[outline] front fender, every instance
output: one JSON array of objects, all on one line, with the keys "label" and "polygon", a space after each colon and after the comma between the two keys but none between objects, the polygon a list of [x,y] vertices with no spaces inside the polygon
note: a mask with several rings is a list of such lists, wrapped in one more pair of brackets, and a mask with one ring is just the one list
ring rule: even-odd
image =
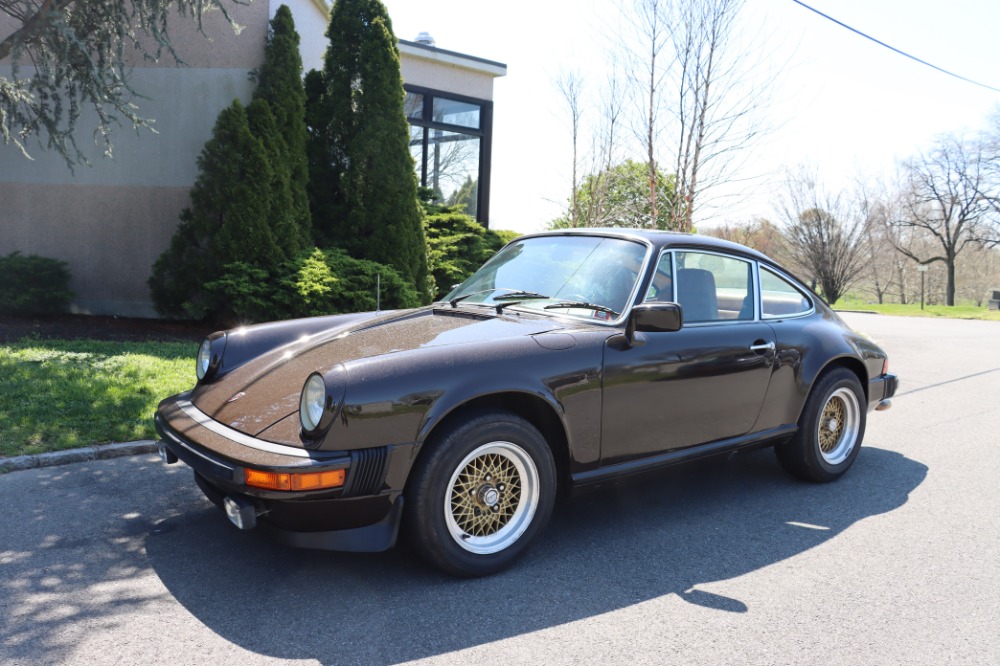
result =
[{"label": "front fender", "polygon": [[583,460],[598,461],[600,445],[600,394],[602,346],[578,344],[557,350],[543,347],[529,336],[490,343],[409,350],[347,363],[348,386],[340,419],[332,426],[322,449],[337,450],[382,446],[388,444],[415,444],[417,449],[445,419],[464,406],[499,396],[510,396],[537,401],[554,414],[565,433],[568,444]]}]

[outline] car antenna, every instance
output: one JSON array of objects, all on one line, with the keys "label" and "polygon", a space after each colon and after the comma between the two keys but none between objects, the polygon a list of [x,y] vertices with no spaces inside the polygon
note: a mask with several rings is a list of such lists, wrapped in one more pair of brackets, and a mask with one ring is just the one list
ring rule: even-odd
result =
[{"label": "car antenna", "polygon": [[376,314],[380,314],[380,273],[377,273],[376,288]]}]

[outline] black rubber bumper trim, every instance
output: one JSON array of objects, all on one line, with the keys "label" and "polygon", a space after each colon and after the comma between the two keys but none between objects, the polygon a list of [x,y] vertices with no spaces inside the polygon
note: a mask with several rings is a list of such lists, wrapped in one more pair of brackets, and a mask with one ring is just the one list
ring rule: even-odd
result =
[{"label": "black rubber bumper trim", "polygon": [[869,385],[869,403],[876,403],[893,397],[898,390],[899,382],[898,376],[894,374],[884,374],[870,380]]},{"label": "black rubber bumper trim", "polygon": [[258,523],[258,529],[262,529],[278,541],[294,547],[349,552],[380,552],[391,549],[396,543],[401,521],[404,498],[400,495],[395,499],[389,512],[381,521],[366,526],[348,529],[320,532],[295,532],[281,529],[262,521]]}]

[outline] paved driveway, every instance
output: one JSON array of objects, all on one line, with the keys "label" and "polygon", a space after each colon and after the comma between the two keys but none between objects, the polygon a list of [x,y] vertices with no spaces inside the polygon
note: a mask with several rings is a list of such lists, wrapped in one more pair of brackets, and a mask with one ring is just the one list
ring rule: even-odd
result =
[{"label": "paved driveway", "polygon": [[431,571],[400,550],[376,556],[287,550],[256,533],[238,533],[199,493],[184,466],[164,467],[151,455],[0,475],[0,664],[387,663],[420,660],[437,663],[930,664],[998,664],[1000,656],[1000,324],[846,315],[851,325],[884,344],[903,383],[893,410],[871,416],[865,446],[850,474],[834,485],[794,483],[780,471],[769,451],[718,459],[663,474],[645,482],[575,499],[560,506],[540,543],[512,570],[486,580],[456,581]]}]

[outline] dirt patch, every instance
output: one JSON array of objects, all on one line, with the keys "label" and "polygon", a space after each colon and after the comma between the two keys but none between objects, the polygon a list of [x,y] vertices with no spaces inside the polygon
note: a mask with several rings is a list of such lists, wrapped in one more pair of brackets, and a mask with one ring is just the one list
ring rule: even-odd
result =
[{"label": "dirt patch", "polygon": [[16,342],[24,338],[61,339],[85,339],[115,341],[189,341],[195,343],[214,330],[211,325],[195,322],[101,316],[63,314],[57,315],[22,317],[1,315],[0,320],[0,343]]}]

